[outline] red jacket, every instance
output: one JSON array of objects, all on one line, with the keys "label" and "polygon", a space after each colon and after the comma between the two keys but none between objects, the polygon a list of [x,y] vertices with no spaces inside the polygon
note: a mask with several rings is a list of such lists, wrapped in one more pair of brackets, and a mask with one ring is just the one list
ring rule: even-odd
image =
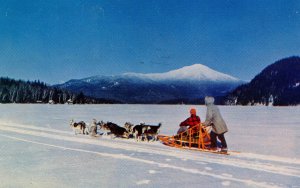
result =
[{"label": "red jacket", "polygon": [[190,128],[194,126],[199,124],[201,122],[200,117],[195,115],[192,115],[184,121],[180,123],[180,126],[190,126]]}]

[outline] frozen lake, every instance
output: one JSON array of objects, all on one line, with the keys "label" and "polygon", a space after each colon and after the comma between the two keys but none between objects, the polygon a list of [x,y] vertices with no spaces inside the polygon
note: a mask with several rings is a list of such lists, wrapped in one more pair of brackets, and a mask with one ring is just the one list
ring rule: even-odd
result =
[{"label": "frozen lake", "polygon": [[[62,105],[28,104],[0,104],[0,141],[1,145],[0,158],[0,187],[132,187],[197,187],[201,186],[208,187],[300,187],[300,151],[298,143],[300,136],[300,107],[268,107],[260,106],[252,107],[230,106],[220,106],[221,112],[229,128],[229,132],[225,134],[229,149],[242,152],[226,156],[217,155],[192,151],[185,151],[167,147],[158,142],[144,143],[137,143],[132,140],[111,139],[106,137],[92,138],[88,136],[79,135],[75,136],[69,126],[69,120],[90,122],[94,118],[98,120],[110,121],[123,126],[125,122],[155,124],[162,123],[161,134],[173,134],[177,131],[179,123],[188,117],[190,106],[186,105]],[[193,105],[196,109],[202,121],[205,120],[206,106]]]}]

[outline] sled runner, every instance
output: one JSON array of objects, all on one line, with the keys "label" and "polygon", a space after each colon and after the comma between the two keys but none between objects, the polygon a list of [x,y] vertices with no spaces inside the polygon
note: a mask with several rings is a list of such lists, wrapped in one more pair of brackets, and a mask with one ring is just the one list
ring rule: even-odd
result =
[{"label": "sled runner", "polygon": [[202,126],[202,124],[201,124],[194,126],[179,134],[171,136],[163,135],[158,135],[158,139],[165,145],[172,147],[176,147],[177,148],[195,150],[219,154],[224,154],[229,155],[227,152],[217,151],[210,150],[209,145],[210,147],[210,135],[207,127]]}]

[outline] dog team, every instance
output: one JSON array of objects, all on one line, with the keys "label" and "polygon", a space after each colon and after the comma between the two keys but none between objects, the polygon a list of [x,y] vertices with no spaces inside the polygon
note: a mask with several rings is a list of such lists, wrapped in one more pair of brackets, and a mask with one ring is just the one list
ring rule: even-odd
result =
[{"label": "dog team", "polygon": [[[157,125],[148,125],[144,123],[141,123],[137,125],[135,125],[129,122],[126,122],[123,127],[111,122],[106,122],[106,123],[102,121],[97,122],[97,120],[93,119],[91,124],[89,125],[87,124],[83,121],[76,122],[72,119],[70,122],[70,126],[73,130],[75,134],[81,134],[88,135],[96,137],[102,135],[111,135],[111,138],[116,137],[127,138],[133,138],[137,140],[135,141],[150,141],[148,140],[154,141],[158,141],[157,137],[159,133],[161,126],[161,122]],[[98,135],[98,126],[102,133]]]}]

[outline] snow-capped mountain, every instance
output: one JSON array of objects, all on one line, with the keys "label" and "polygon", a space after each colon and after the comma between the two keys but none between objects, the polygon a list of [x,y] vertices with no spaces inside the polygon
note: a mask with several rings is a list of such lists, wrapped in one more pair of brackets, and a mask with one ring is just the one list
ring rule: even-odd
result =
[{"label": "snow-capped mountain", "polygon": [[175,70],[170,71],[165,73],[151,73],[147,74],[139,73],[125,73],[121,75],[113,76],[96,76],[83,79],[81,79],[82,81],[91,82],[96,82],[102,79],[106,79],[115,78],[113,79],[121,78],[134,79],[154,81],[173,81],[177,80],[184,81],[182,80],[189,81],[202,81],[200,82],[207,81],[234,82],[240,82],[240,80],[227,74],[221,73],[201,64],[193,64],[195,65],[188,66]]},{"label": "snow-capped mountain", "polygon": [[229,81],[238,81],[240,80],[236,78],[216,71],[211,69],[208,67],[201,64],[195,64],[190,66],[186,66],[182,68],[177,70],[173,70],[165,73],[154,73],[150,74],[132,73],[127,73],[123,74],[124,76],[135,77],[143,79],[150,79],[155,81],[170,80],[177,80],[208,81],[222,81],[220,82]]},{"label": "snow-capped mountain", "polygon": [[77,92],[82,92],[86,95],[99,98],[103,98],[117,100],[126,103],[159,103],[164,101],[182,99],[196,99],[207,95],[220,96],[224,95],[228,92],[235,88],[243,82],[236,78],[226,74],[215,71],[206,66],[199,64],[194,64],[194,65],[183,67],[183,68],[163,73],[152,73],[148,74],[136,73],[126,73],[114,76],[96,76],[75,80],[71,80],[58,86],[61,88],[65,88]]}]

